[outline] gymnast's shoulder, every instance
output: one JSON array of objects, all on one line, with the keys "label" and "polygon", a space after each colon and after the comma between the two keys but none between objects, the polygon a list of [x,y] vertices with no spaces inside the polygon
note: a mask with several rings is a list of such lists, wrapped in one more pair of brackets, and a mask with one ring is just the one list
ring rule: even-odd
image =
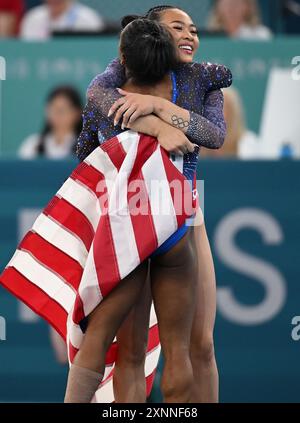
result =
[{"label": "gymnast's shoulder", "polygon": [[189,71],[192,77],[201,79],[204,83],[207,89],[208,90],[212,90],[230,87],[232,84],[232,79],[233,79],[231,70],[226,66],[222,64],[213,63],[207,62],[198,63],[194,62],[186,65],[186,70]]}]

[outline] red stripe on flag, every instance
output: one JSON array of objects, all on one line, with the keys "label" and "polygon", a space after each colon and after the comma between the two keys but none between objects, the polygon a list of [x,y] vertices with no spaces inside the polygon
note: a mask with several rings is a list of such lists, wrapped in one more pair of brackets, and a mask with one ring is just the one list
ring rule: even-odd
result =
[{"label": "red stripe on flag", "polygon": [[105,362],[106,366],[112,365],[116,360],[117,359],[118,347],[117,342],[113,342],[108,350],[106,354]]},{"label": "red stripe on flag", "polygon": [[155,378],[156,372],[156,368],[151,374],[146,377],[146,396],[149,397],[151,393],[153,385]]},{"label": "red stripe on flag", "polygon": [[31,308],[35,312],[50,323],[59,333],[66,340],[66,329],[67,313],[65,309],[58,303],[37,286],[29,280],[13,267],[7,267],[0,277],[1,284],[9,291]]},{"label": "red stripe on flag", "polygon": [[149,328],[149,335],[148,340],[147,351],[150,351],[157,347],[160,343],[159,335],[158,324],[156,324]]},{"label": "red stripe on flag", "polygon": [[43,213],[47,216],[53,219],[58,223],[81,239],[85,246],[88,252],[94,237],[94,230],[90,222],[83,213],[65,200],[65,199],[55,196],[48,204],[44,210]]},{"label": "red stripe on flag", "polygon": [[76,296],[74,307],[72,318],[74,323],[78,325],[85,317],[84,308],[82,300],[78,292],[77,291]]},{"label": "red stripe on flag", "polygon": [[70,285],[77,291],[80,282],[83,270],[80,264],[75,260],[40,236],[39,234],[29,231],[25,236],[19,245],[19,249],[30,253],[43,265],[60,276]]},{"label": "red stripe on flag", "polygon": [[[135,162],[130,176],[128,180],[129,188],[127,196],[128,205],[138,251],[141,262],[147,258],[158,247],[158,242],[153,220],[151,211],[151,207],[149,199],[146,185],[144,181],[141,168],[151,156],[157,148],[157,142],[154,138],[142,135],[139,142]],[[147,239],[147,245],[145,245],[145,239]]]},{"label": "red stripe on flag", "polygon": [[108,154],[110,159],[114,165],[117,169],[119,171],[126,156],[126,153],[121,143],[117,137],[115,137],[108,141],[107,141],[100,146],[100,148]]},{"label": "red stripe on flag", "polygon": [[85,162],[82,162],[73,172],[71,175],[71,178],[76,181],[78,181],[82,184],[86,186],[98,197],[103,194],[101,193],[103,192],[99,192],[99,186],[98,184],[103,181],[104,182],[105,180],[104,175],[99,171],[91,165]]},{"label": "red stripe on flag", "polygon": [[119,271],[111,228],[108,214],[104,214],[101,218],[96,231],[93,246],[93,254],[95,267],[101,292],[103,297],[109,294],[114,287],[118,284],[121,279]]},{"label": "red stripe on flag", "polygon": [[107,210],[108,194],[107,188],[104,175],[90,164],[86,163],[87,162],[82,162],[73,172],[71,175],[72,179],[85,186],[96,195],[99,200],[99,203],[101,211]]}]

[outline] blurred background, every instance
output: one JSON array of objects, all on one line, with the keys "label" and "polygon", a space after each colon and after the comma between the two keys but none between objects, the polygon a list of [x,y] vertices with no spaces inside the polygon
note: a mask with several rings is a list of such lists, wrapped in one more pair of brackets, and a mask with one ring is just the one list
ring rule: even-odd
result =
[{"label": "blurred background", "polygon": [[[300,243],[299,210],[300,192],[300,0],[188,0],[179,0],[174,3],[188,12],[200,30],[200,49],[196,60],[223,63],[232,70],[234,81],[233,87],[225,91],[224,112],[228,130],[224,147],[216,152],[203,149],[197,176],[205,181],[205,220],[215,259],[218,289],[218,310],[215,334],[216,352],[220,375],[220,401],[225,402],[300,402],[300,343],[297,326],[300,322],[299,261]],[[126,14],[144,14],[156,1],[56,0],[0,0],[0,269],[6,265],[20,240],[43,208],[77,164],[74,148],[82,124],[81,114],[85,101],[85,91],[92,78],[103,70],[118,53],[119,19]],[[0,293],[0,314],[6,321],[5,330],[0,331],[0,402],[62,402],[67,371],[65,348],[60,338],[40,319],[1,288]],[[160,401],[159,371],[151,401]]]}]

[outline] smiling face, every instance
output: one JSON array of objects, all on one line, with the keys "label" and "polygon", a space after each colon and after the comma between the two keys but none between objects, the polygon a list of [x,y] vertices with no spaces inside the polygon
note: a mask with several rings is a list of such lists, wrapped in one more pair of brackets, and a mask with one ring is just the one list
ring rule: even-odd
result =
[{"label": "smiling face", "polygon": [[166,26],[170,32],[175,42],[178,49],[178,53],[180,62],[187,63],[193,62],[194,56],[196,52],[199,47],[199,43],[198,32],[196,27],[189,15],[182,11],[178,9],[170,9],[165,11],[161,12],[160,17],[160,23]]}]

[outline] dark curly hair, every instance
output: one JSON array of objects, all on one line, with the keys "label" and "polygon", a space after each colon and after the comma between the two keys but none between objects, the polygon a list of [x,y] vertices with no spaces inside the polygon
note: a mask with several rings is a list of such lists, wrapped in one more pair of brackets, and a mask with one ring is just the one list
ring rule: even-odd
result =
[{"label": "dark curly hair", "polygon": [[125,59],[125,63],[128,73],[128,77],[133,78],[134,82],[139,85],[145,85],[157,83],[170,71],[175,68],[178,62],[177,54],[172,37],[167,29],[155,21],[144,18],[133,19],[121,32],[120,46],[120,50]]}]

